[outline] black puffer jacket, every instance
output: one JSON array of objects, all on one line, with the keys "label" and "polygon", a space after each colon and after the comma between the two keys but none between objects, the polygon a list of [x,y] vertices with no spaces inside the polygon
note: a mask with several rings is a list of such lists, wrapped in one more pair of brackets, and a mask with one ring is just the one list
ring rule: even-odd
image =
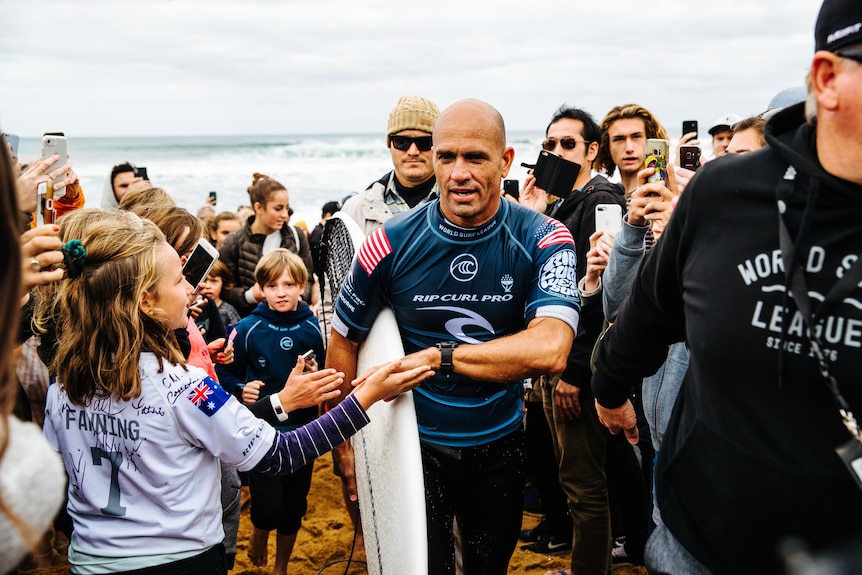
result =
[{"label": "black puffer jacket", "polygon": [[[256,216],[251,216],[241,228],[227,237],[219,250],[219,259],[227,265],[233,277],[235,287],[222,291],[222,298],[234,306],[243,317],[249,315],[257,305],[248,303],[244,293],[255,284],[254,269],[261,258],[265,234],[254,234],[250,228]],[[305,233],[286,223],[281,230],[282,239],[281,246],[300,256],[308,269],[309,281],[302,298],[307,302],[311,301],[313,277],[313,263],[308,240]],[[296,238],[300,239],[297,246]]]}]

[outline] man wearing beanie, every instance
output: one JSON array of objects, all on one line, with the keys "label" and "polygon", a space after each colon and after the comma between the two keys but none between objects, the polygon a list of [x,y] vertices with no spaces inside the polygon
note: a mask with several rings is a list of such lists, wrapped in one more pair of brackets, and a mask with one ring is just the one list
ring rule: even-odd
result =
[{"label": "man wearing beanie", "polygon": [[432,134],[439,111],[437,106],[430,100],[417,96],[402,96],[390,113],[387,126],[386,141],[392,158],[394,169],[370,185],[362,192],[348,199],[342,207],[342,212],[352,217],[367,235],[394,215],[435,199],[438,195],[432,160]]},{"label": "man wearing beanie", "polygon": [[786,107],[769,119],[764,133],[769,146],[755,152],[706,164],[687,187],[656,249],[644,262],[632,291],[598,348],[592,385],[600,418],[613,434],[623,431],[631,443],[637,442],[636,416],[627,396],[635,382],[657,370],[672,342],[687,341],[691,364],[664,435],[655,473],[656,496],[663,522],[652,534],[646,548],[646,564],[651,573],[708,573],[859,572],[862,524],[862,435],[857,424],[862,416],[862,384],[858,375],[862,357],[862,229],[859,225],[862,194],[862,3],[857,0],[824,0],[815,27],[815,52],[810,67],[806,102]]}]

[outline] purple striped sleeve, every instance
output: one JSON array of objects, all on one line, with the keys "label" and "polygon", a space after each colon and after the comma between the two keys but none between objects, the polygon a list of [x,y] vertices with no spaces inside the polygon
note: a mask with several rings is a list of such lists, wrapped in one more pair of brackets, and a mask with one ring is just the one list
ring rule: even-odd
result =
[{"label": "purple striped sleeve", "polygon": [[354,395],[350,394],[339,404],[315,420],[297,429],[287,432],[277,432],[276,438],[271,448],[255,466],[252,471],[273,475],[289,474],[306,465],[319,456],[330,451],[336,446],[347,440],[363,427],[368,424],[370,420]]}]

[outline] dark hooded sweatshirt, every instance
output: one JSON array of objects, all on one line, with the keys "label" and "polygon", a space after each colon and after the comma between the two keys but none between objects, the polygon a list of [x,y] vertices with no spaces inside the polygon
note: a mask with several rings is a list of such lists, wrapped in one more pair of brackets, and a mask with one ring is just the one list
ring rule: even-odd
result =
[{"label": "dark hooded sweatshirt", "polygon": [[[596,231],[595,207],[601,204],[618,204],[624,211],[625,203],[622,186],[610,182],[603,176],[597,175],[584,185],[582,190],[572,192],[560,205],[554,207],[548,214],[566,225],[575,240],[576,259],[576,277],[579,282],[585,275],[590,236]],[[561,375],[561,379],[582,389],[585,394],[580,401],[591,401],[590,382],[591,374],[590,359],[595,342],[601,330],[603,318],[602,307],[598,299],[589,305],[582,306],[578,330],[569,354],[565,371]]]},{"label": "dark hooded sweatshirt", "polygon": [[[819,373],[793,299],[785,296],[785,278],[778,235],[777,186],[792,164],[796,174],[793,195],[787,203],[786,223],[795,242],[808,198],[817,189],[811,228],[799,242],[806,280],[814,308],[862,250],[862,187],[825,173],[816,157],[814,128],[804,124],[802,104],[782,111],[767,126],[768,147],[748,155],[722,157],[705,165],[688,186],[659,244],[645,260],[632,292],[600,346],[592,388],[601,406],[621,406],[635,382],[655,372],[665,358],[667,344],[684,340],[690,345],[691,363],[675,407],[656,466],[656,491],[664,523],[688,550],[715,573],[772,573],[781,570],[776,545],[787,536],[799,537],[815,547],[848,538],[862,542],[862,493],[834,449],[851,438],[842,424],[833,396]],[[862,288],[858,287],[820,322],[832,372],[851,407],[862,417]]]}]

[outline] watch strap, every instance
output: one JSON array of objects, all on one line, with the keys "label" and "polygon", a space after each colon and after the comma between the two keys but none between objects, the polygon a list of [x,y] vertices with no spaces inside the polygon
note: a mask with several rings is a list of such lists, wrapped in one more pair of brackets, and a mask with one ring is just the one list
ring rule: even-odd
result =
[{"label": "watch strap", "polygon": [[448,375],[454,372],[453,357],[453,350],[459,345],[458,342],[450,341],[446,342],[441,342],[436,344],[436,347],[441,351],[441,362],[439,371],[443,374]]}]

